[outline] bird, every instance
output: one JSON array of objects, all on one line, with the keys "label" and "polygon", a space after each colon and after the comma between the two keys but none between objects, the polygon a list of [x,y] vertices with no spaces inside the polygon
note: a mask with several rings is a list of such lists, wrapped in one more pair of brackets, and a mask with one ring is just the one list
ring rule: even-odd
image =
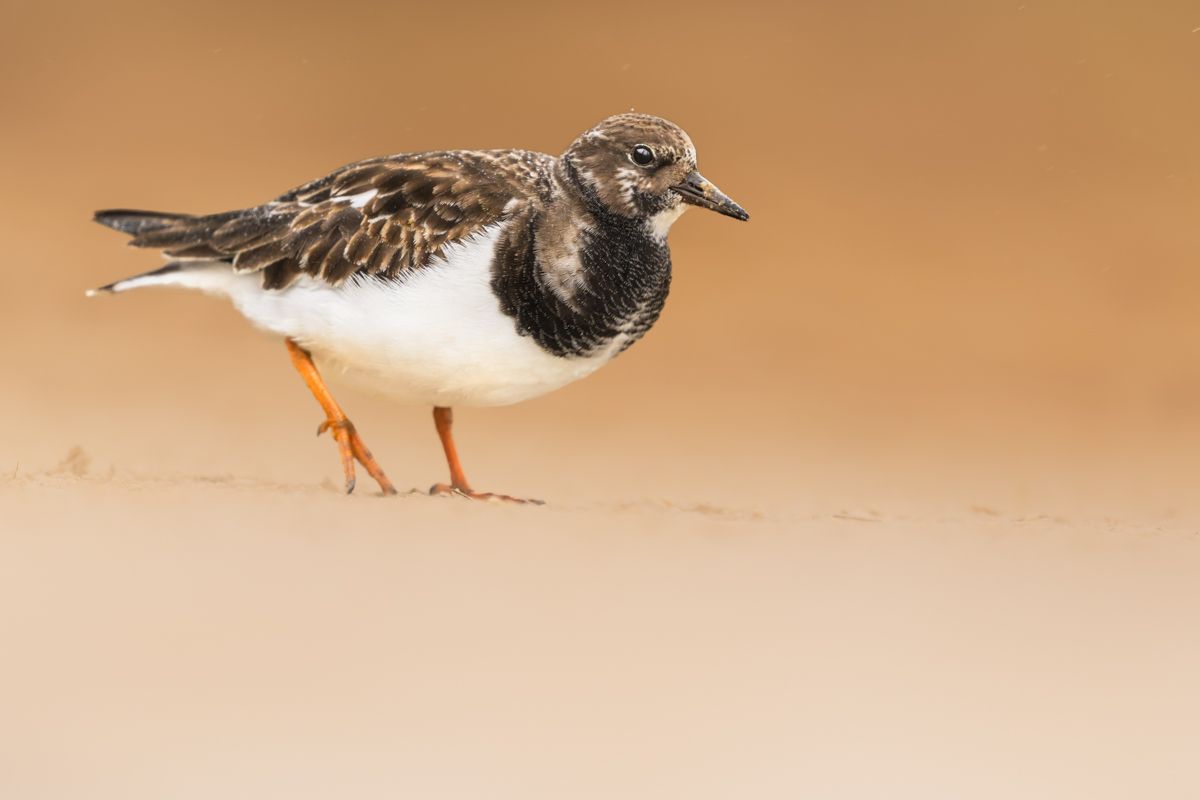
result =
[{"label": "bird", "polygon": [[352,163],[257,206],[205,215],[124,209],[97,210],[94,221],[130,236],[130,246],[162,251],[164,266],[88,291],[93,296],[157,286],[191,289],[225,298],[255,326],[282,337],[292,363],[326,415],[316,433],[330,432],[337,445],[347,494],[354,491],[358,463],[387,495],[397,491],[324,381],[323,374],[338,373],[351,385],[404,403],[430,406],[449,469],[449,482],[433,484],[429,494],[521,503],[538,501],[474,489],[465,474],[453,436],[453,407],[506,405],[537,397],[591,374],[643,337],[660,316],[672,281],[668,231],[687,207],[696,206],[745,222],[750,215],[698,171],[696,147],[684,129],[661,117],[631,112],[608,117],[578,136],[559,156],[521,149],[432,151],[381,156]]}]

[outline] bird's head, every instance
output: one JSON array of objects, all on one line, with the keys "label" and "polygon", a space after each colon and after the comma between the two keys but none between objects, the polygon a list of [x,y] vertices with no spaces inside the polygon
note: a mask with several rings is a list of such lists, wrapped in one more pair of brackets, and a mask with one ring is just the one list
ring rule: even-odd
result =
[{"label": "bird's head", "polygon": [[591,203],[597,203],[610,212],[624,217],[645,220],[654,231],[663,235],[687,204],[703,207],[740,220],[748,220],[748,213],[698,172],[696,150],[689,136],[674,123],[651,115],[628,113],[607,118],[577,138],[563,155],[561,160],[568,180],[572,181]]}]

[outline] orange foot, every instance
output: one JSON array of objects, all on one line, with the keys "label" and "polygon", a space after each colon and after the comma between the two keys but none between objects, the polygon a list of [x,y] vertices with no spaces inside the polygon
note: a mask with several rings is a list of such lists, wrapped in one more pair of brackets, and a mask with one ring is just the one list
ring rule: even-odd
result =
[{"label": "orange foot", "polygon": [[352,492],[356,484],[354,463],[358,461],[378,483],[383,494],[397,494],[395,489],[357,433],[354,427],[328,390],[313,361],[309,352],[290,338],[285,340],[293,364],[326,414],[326,420],[318,427],[317,434],[322,434],[328,429],[338,445],[345,481],[346,493]]},{"label": "orange foot", "polygon": [[353,424],[348,418],[328,419],[317,428],[318,437],[328,430],[336,441],[345,478],[346,493],[352,493],[356,485],[355,461],[361,464],[379,485],[382,492],[387,495],[396,494],[396,490],[358,434]]},{"label": "orange foot", "polygon": [[439,484],[432,485],[429,492],[430,496],[454,496],[463,497],[474,500],[504,502],[522,504],[544,505],[544,500],[520,498],[508,495],[489,492],[478,492],[473,490],[468,486],[457,486],[450,484]]},{"label": "orange foot", "polygon": [[544,504],[542,500],[517,498],[509,495],[486,492],[476,492],[470,487],[457,452],[452,433],[453,417],[452,410],[447,407],[435,407],[433,413],[436,428],[444,449],[451,475],[451,482],[447,484],[436,484],[430,488],[430,495],[439,496],[458,496],[478,500],[540,505]]}]

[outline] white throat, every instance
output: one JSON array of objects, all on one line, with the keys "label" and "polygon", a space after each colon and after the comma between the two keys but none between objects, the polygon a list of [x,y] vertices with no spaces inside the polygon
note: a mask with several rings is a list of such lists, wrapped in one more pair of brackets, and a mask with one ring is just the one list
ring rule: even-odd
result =
[{"label": "white throat", "polygon": [[676,206],[660,212],[649,218],[647,226],[651,235],[660,240],[665,240],[670,228],[686,209],[686,205],[680,201]]}]

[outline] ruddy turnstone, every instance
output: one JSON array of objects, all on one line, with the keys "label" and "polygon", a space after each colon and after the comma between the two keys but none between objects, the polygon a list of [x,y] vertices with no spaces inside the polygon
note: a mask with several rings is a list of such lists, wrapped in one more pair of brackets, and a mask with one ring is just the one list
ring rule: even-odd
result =
[{"label": "ruddy turnstone", "polygon": [[258,206],[209,216],[119,209],[96,212],[95,221],[132,236],[131,246],[161,250],[170,261],[158,269],[104,286],[88,294],[175,285],[227,297],[253,324],[284,337],[292,362],[327,415],[317,432],[329,431],[338,444],[347,493],[354,485],[357,460],[389,495],[394,488],[323,381],[318,368],[336,370],[363,388],[405,401],[430,405],[449,467],[450,483],[434,485],[430,493],[510,500],[518,499],[471,489],[451,435],[452,407],[510,404],[541,395],[590,374],[642,337],[660,315],[672,277],[667,232],[689,203],[744,221],[749,215],[698,172],[693,142],[679,126],[655,116],[630,113],[609,117],[577,138],[560,157],[523,150],[445,151],[384,156],[353,163]]}]

